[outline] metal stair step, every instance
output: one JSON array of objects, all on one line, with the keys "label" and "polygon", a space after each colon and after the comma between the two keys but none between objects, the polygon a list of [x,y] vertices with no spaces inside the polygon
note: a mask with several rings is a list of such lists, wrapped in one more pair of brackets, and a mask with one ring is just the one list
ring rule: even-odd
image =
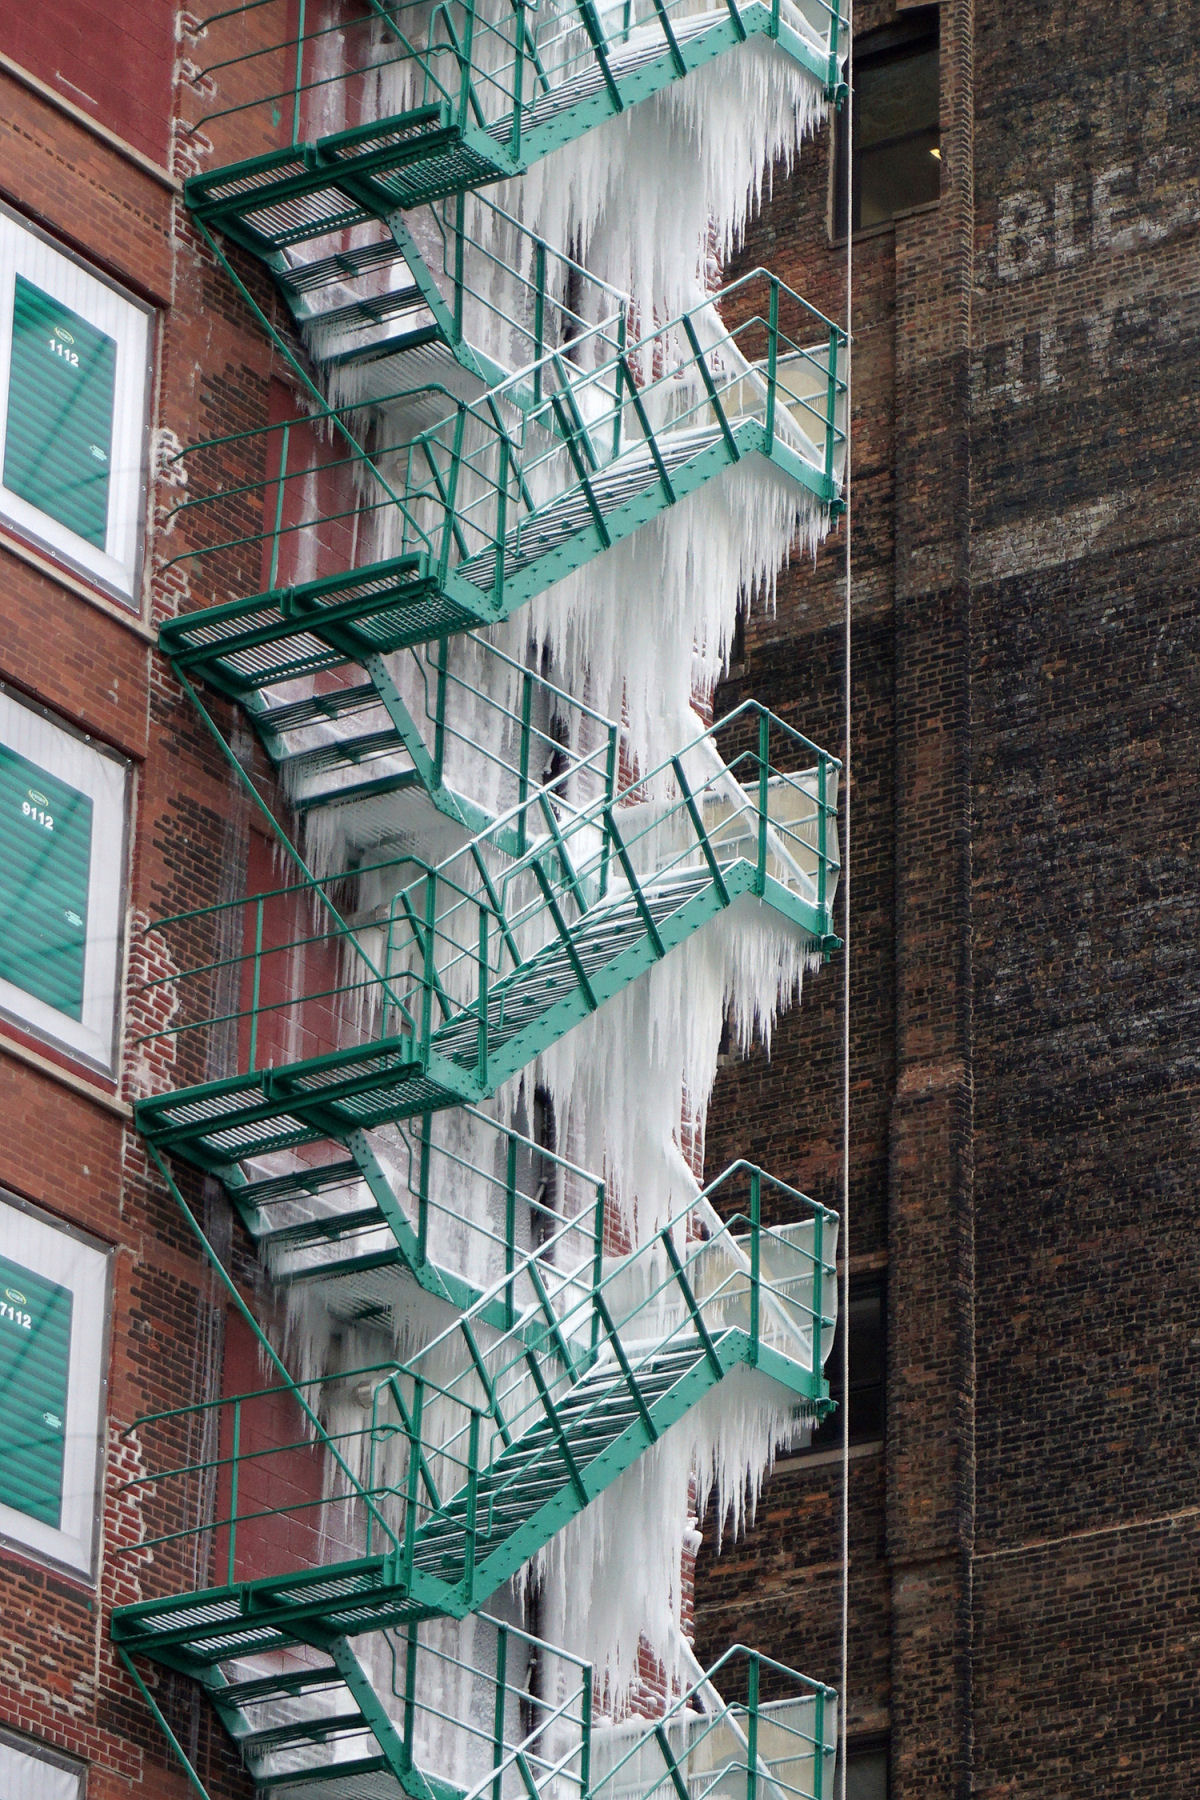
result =
[{"label": "metal stair step", "polygon": [[281,286],[297,295],[308,294],[334,282],[352,280],[366,273],[404,260],[402,253],[392,238],[386,238],[375,242],[350,248],[304,263],[294,264],[275,272]]},{"label": "metal stair step", "polygon": [[349,1212],[323,1216],[256,1234],[256,1242],[261,1246],[276,1248],[286,1247],[298,1249],[327,1244],[333,1245],[342,1238],[385,1223],[377,1205]]},{"label": "metal stair step", "polygon": [[307,1693],[344,1688],[343,1678],[333,1665],[260,1676],[237,1682],[228,1682],[222,1687],[212,1690],[214,1699],[223,1705],[241,1707],[278,1700],[291,1699]]},{"label": "metal stair step", "polygon": [[255,722],[261,730],[282,734],[317,724],[332,723],[382,705],[379,694],[374,684],[367,683],[338,689],[275,707],[265,707],[255,713]]},{"label": "metal stair step", "polygon": [[278,766],[292,776],[315,774],[346,766],[357,766],[388,754],[407,753],[404,743],[394,726],[389,725],[386,729],[343,737],[308,749],[287,754],[279,759]]},{"label": "metal stair step", "polygon": [[353,1711],[294,1720],[238,1736],[237,1743],[243,1756],[319,1742],[328,1736],[370,1729],[359,1707],[355,1706]]}]

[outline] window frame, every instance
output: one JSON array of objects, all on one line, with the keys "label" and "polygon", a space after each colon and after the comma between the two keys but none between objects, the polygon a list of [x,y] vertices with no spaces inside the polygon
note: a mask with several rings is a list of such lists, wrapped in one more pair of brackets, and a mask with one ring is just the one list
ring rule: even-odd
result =
[{"label": "window frame", "polygon": [[[850,1280],[849,1307],[852,1315],[855,1303],[878,1294],[879,1301],[882,1362],[878,1383],[872,1381],[869,1385],[873,1388],[878,1385],[881,1398],[881,1421],[879,1430],[855,1434],[851,1418],[850,1449],[862,1447],[880,1448],[886,1443],[887,1402],[888,1282],[885,1268],[852,1273]],[[809,1443],[794,1452],[800,1458],[837,1454],[842,1442],[841,1400],[836,1388],[840,1382],[843,1310],[839,1304],[838,1320],[833,1345],[825,1365],[832,1398],[838,1401],[837,1410],[828,1417],[832,1428],[829,1440],[820,1437],[821,1427],[814,1427]],[[852,1401],[856,1386],[852,1379],[849,1393]],[[860,1391],[867,1383],[860,1382],[856,1385]]]},{"label": "window frame", "polygon": [[[0,1017],[111,1078],[116,1070],[128,900],[128,856],[133,770],[126,758],[0,683],[0,744],[88,796],[93,807],[88,879],[88,922],[84,951],[83,997],[80,1020],[0,975]],[[117,845],[115,869],[111,861],[113,844]]]},{"label": "window frame", "polygon": [[[74,571],[131,610],[139,613],[149,487],[149,435],[156,311],[7,206],[0,204],[0,524]],[[18,275],[115,341],[116,354],[106,538],[103,550],[4,484],[16,281]]]},{"label": "window frame", "polygon": [[97,1552],[101,1522],[111,1334],[113,1267],[113,1250],[66,1221],[54,1217],[9,1190],[0,1188],[0,1254],[47,1280],[70,1287],[73,1302],[67,1388],[67,1410],[63,1478],[63,1523],[56,1528],[0,1501],[0,1544],[94,1582],[97,1571]]},{"label": "window frame", "polygon": [[[940,8],[936,3],[909,9],[887,25],[863,34],[854,44],[854,72],[856,80],[862,68],[904,59],[929,49],[939,53],[939,101],[936,125],[941,146],[940,66]],[[833,242],[844,242],[851,231],[859,188],[854,169],[847,171],[848,147],[846,129],[846,111],[844,107],[835,114],[835,147],[831,158],[830,237]],[[911,207],[899,209],[886,220],[852,226],[852,235],[857,238],[890,230],[897,218],[940,204],[942,186],[939,157],[939,193],[932,201],[915,201]],[[867,148],[876,150],[907,141],[921,134],[916,128]],[[849,192],[848,172],[854,185]]]}]

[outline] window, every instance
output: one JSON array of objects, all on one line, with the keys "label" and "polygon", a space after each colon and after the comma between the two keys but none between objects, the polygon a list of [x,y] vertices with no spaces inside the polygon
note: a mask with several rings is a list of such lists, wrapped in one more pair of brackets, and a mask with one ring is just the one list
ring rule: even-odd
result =
[{"label": "window", "polygon": [[846,1800],[889,1800],[889,1755],[886,1740],[877,1739],[870,1742],[850,1743],[847,1748],[846,1777]]},{"label": "window", "polygon": [[[886,1333],[886,1296],[884,1275],[875,1273],[851,1279],[849,1306],[850,1334],[850,1443],[882,1441],[885,1425]],[[841,1417],[843,1318],[839,1315],[833,1346],[825,1365],[832,1398],[838,1402],[838,1409],[813,1431],[809,1450],[830,1450],[841,1446],[843,1429]]]},{"label": "window", "polygon": [[[902,211],[937,200],[940,190],[941,153],[939,123],[939,32],[937,7],[921,7],[893,25],[855,40],[854,70],[852,222],[855,232],[887,222]],[[839,153],[835,220],[837,235],[845,235],[845,113],[839,115]]]},{"label": "window", "polygon": [[124,843],[127,771],[123,761],[0,691],[0,1007],[19,1022],[104,1069],[112,1067],[124,897]]},{"label": "window", "polygon": [[109,1257],[103,1249],[11,1197],[0,1198],[0,1535],[42,1556],[89,1574],[93,1567],[104,1369],[106,1360]]},{"label": "window", "polygon": [[128,600],[134,596],[144,507],[144,453],[150,335],[150,312],[91,273],[5,211],[0,215],[0,514],[22,532]]},{"label": "window", "polygon": [[82,1767],[65,1756],[4,1731],[0,1731],[0,1794],[7,1800],[83,1800],[84,1774]]}]

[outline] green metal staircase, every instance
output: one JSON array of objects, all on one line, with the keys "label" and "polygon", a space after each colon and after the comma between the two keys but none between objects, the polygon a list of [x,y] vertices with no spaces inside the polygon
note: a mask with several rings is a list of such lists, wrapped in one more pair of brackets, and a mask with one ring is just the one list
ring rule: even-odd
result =
[{"label": "green metal staircase", "polygon": [[[435,868],[410,859],[370,866],[321,882],[311,880],[157,923],[178,972],[150,983],[142,995],[152,1010],[168,1002],[172,1021],[140,1041],[172,1040],[179,1055],[218,1026],[237,1029],[237,1071],[138,1101],[137,1126],[156,1149],[220,1174],[253,1157],[348,1139],[350,1134],[444,1108],[479,1102],[720,913],[750,896],[763,902],[819,956],[837,944],[830,915],[836,876],[836,761],[751,702],[620,794],[561,816],[544,788]],[[326,1047],[296,1061],[283,1049],[294,1031]],[[173,948],[199,942],[204,952],[192,965]],[[737,746],[729,764],[717,752],[717,736]],[[364,911],[344,918],[345,896]]]},{"label": "green metal staircase", "polygon": [[[153,1416],[133,1428],[145,1473],[125,1485],[127,1503],[136,1495],[149,1529],[132,1552],[187,1566],[197,1547],[216,1562],[206,1587],[116,1609],[112,1632],[119,1647],[213,1682],[227,1664],[429,1619],[477,1612],[546,1543],[732,1371],[745,1365],[773,1384],[811,1419],[830,1407],[822,1370],[833,1324],[835,1216],[749,1165],[738,1164],[638,1250],[583,1276],[560,1270],[552,1243],[530,1259],[525,1273],[537,1303],[504,1334],[489,1333],[486,1309],[503,1289],[482,1298],[404,1367],[352,1370],[332,1383],[344,1399],[330,1399],[330,1376]],[[767,1230],[760,1218],[765,1183],[805,1215],[789,1228]],[[749,1209],[711,1230],[711,1194],[720,1188],[726,1201],[745,1195]],[[301,1519],[325,1559],[298,1563],[291,1525]],[[216,1457],[179,1456],[182,1444],[219,1442]],[[201,1517],[201,1526],[155,1531],[158,1518]],[[188,1511],[216,1483],[218,1506]],[[297,1481],[297,1457],[309,1459],[307,1485]],[[278,1571],[251,1575],[273,1559]]]},{"label": "green metal staircase", "polygon": [[[301,751],[292,773],[331,771],[397,759],[393,782],[420,782],[448,812],[476,825],[467,804],[442,792],[442,744],[463,697],[447,685],[447,637],[504,621],[526,603],[749,457],[763,457],[794,482],[798,498],[832,518],[838,506],[845,441],[845,384],[838,370],[844,335],[776,279],[757,270],[719,296],[729,321],[705,305],[625,347],[620,328],[598,327],[566,353],[555,350],[475,402],[452,402],[448,415],[407,441],[373,438],[368,451],[356,408],[339,408],[193,446],[178,459],[187,497],[170,516],[181,546],[166,566],[183,565],[194,592],[242,593],[172,619],[159,638],[181,677],[196,677],[245,706],[277,761],[288,762],[291,735],[326,727],[324,743]],[[423,656],[424,718],[404,704],[389,656],[435,643]],[[215,488],[205,474],[232,447],[265,476]],[[298,550],[316,539],[323,572],[299,580]],[[311,684],[308,696],[273,696],[270,691],[300,678]]]},{"label": "green metal staircase", "polygon": [[[838,97],[846,32],[837,6],[820,0],[726,0],[706,11],[691,0],[653,0],[651,5],[572,0],[551,9],[515,2],[492,10],[470,3],[380,5],[321,28],[296,30],[285,5],[252,0],[211,17],[203,31],[208,61],[196,74],[225,102],[196,121],[219,166],[188,181],[185,198],[194,213],[261,257],[454,193],[514,175],[606,120],[646,101],[754,36],[776,44],[828,99]],[[229,163],[223,145],[242,145],[254,131],[275,147]],[[337,30],[340,68],[333,75],[323,66],[327,38]],[[341,113],[342,129],[323,129],[322,121]]]},{"label": "green metal staircase", "polygon": [[352,375],[356,401],[381,402],[398,389],[442,382],[465,399],[474,398],[555,351],[565,354],[599,331],[607,343],[622,344],[631,301],[481,194],[458,193],[402,216],[396,212],[355,230],[337,249],[306,259],[291,251],[275,251],[268,259],[279,289],[313,359],[329,384],[345,388]]}]

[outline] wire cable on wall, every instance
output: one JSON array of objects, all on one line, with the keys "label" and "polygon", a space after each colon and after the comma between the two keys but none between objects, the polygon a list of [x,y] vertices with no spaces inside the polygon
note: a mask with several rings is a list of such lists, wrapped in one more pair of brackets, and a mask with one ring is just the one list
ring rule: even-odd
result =
[{"label": "wire cable on wall", "polygon": [[853,229],[853,121],[854,93],[853,50],[853,0],[846,0],[847,47],[843,174],[845,182],[846,255],[845,276],[846,364],[846,430],[844,482],[844,587],[843,654],[844,711],[843,780],[845,807],[842,884],[843,936],[841,1212],[842,1275],[840,1305],[842,1322],[841,1564],[840,1679],[840,1796],[847,1800],[849,1687],[850,1303],[851,932],[850,925],[852,776],[851,771],[852,676],[852,499]]}]

